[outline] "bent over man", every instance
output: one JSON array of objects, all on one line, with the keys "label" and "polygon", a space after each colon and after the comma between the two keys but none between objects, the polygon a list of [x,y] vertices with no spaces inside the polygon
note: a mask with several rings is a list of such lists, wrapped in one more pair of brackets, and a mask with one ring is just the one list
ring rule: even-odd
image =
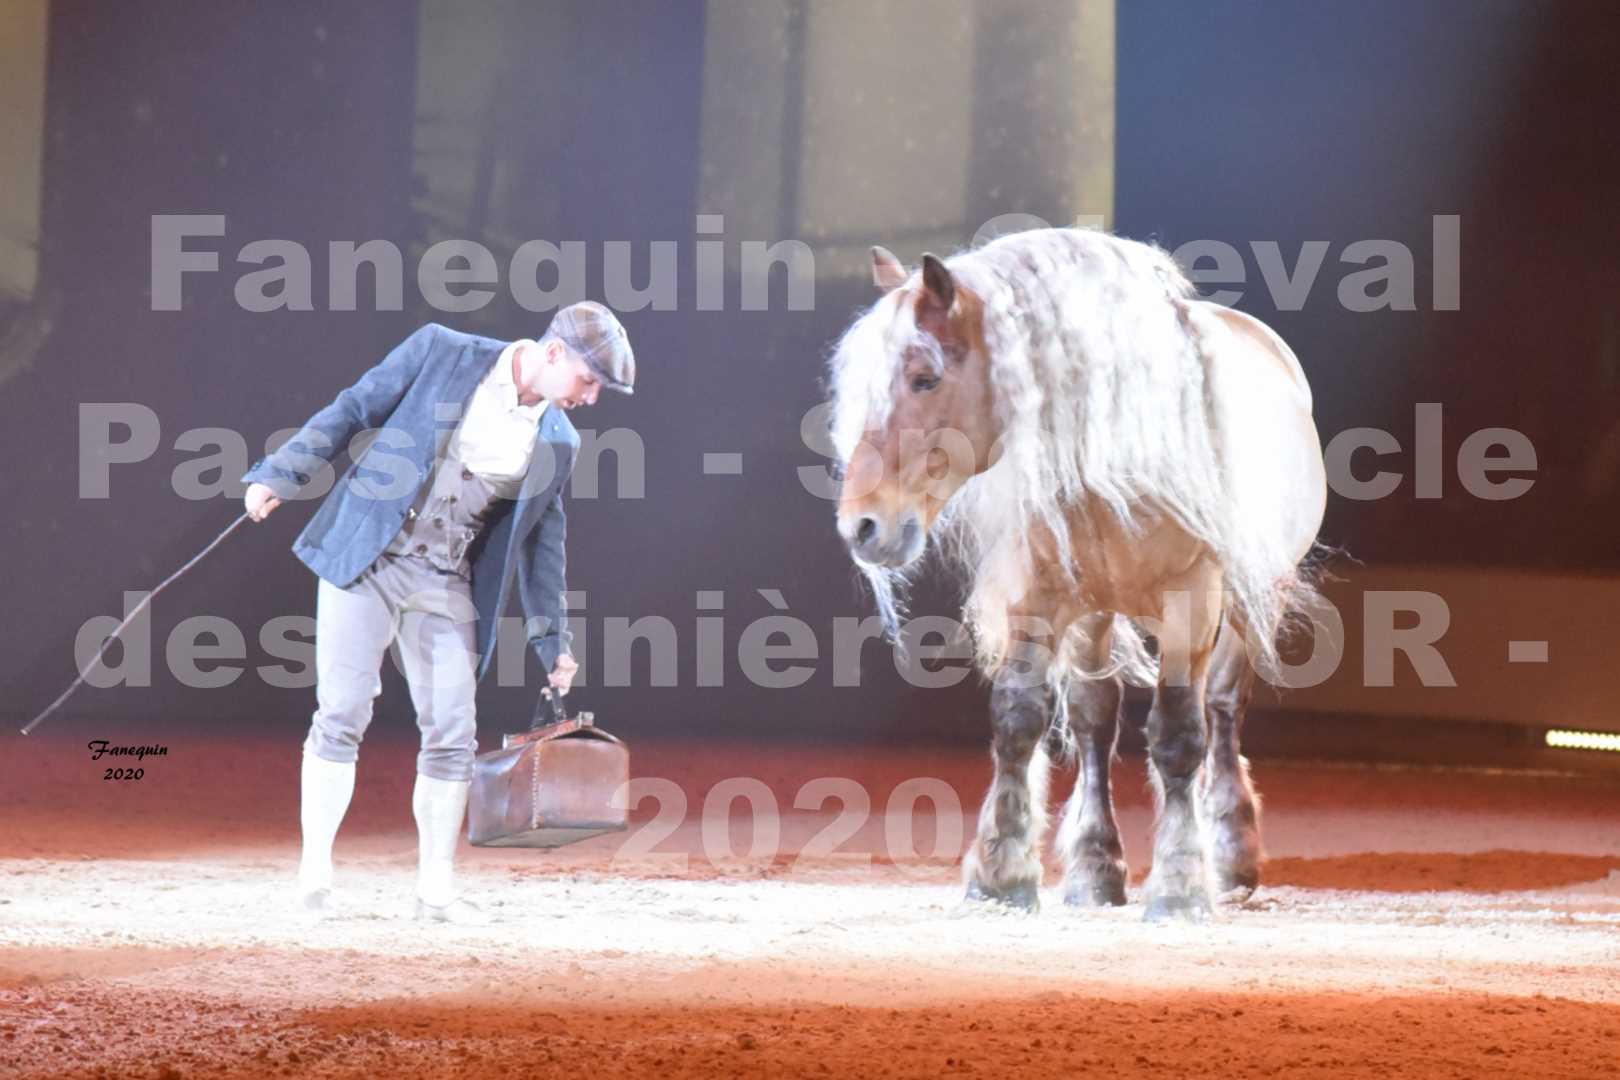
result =
[{"label": "bent over man", "polygon": [[316,632],[317,707],[303,749],[298,897],[302,908],[321,915],[331,907],[333,842],[352,795],[358,749],[381,689],[380,668],[390,646],[396,647],[422,734],[412,806],[419,836],[417,918],[470,924],[485,921],[480,909],[455,894],[452,867],[477,752],[474,691],[494,656],[498,624],[514,594],[551,687],[566,694],[576,670],[565,622],[565,518],[561,491],[574,466],[580,439],[565,413],[596,401],[601,388],[632,393],[636,365],[625,331],[608,308],[587,301],[560,310],[540,340],[496,341],[429,324],[413,334],[244,476],[246,512],[259,521],[311,482],[356,434],[376,429],[374,438],[328,495],[292,550],[318,577]]}]

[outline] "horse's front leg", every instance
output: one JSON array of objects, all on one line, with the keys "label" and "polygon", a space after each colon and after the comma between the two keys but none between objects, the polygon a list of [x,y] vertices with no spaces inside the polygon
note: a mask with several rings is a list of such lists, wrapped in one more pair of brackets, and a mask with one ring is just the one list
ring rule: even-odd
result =
[{"label": "horse's front leg", "polygon": [[1056,843],[1065,864],[1063,897],[1066,903],[1078,906],[1123,905],[1126,901],[1127,870],[1111,794],[1111,767],[1116,747],[1123,693],[1121,681],[1117,678],[1078,681],[1070,689],[1068,700],[1069,725],[1076,741],[1078,773],[1073,793],[1066,808]]},{"label": "horse's front leg", "polygon": [[1042,876],[1041,846],[1046,820],[1047,759],[1042,744],[1052,716],[1051,698],[1044,679],[1025,674],[1015,675],[1005,668],[997,676],[991,696],[994,772],[992,785],[982,805],[975,839],[964,864],[968,900],[989,900],[1032,911],[1039,908],[1038,891]]}]

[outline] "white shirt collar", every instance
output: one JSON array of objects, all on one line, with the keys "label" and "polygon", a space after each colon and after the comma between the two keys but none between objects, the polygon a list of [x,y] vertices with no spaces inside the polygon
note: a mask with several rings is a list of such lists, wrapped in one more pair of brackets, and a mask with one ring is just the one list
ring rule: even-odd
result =
[{"label": "white shirt collar", "polygon": [[519,347],[536,348],[536,342],[528,338],[510,342],[502,352],[491,374],[491,378],[498,400],[505,408],[531,422],[537,422],[548,403],[544,398],[536,404],[527,406],[520,404],[513,372],[513,358]]}]

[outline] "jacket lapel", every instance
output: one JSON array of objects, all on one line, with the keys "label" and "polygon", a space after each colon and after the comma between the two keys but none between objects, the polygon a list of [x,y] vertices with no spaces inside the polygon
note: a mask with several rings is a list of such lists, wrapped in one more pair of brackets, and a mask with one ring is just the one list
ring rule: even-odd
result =
[{"label": "jacket lapel", "polygon": [[517,525],[519,539],[534,525],[571,471],[573,449],[567,437],[557,406],[551,405],[543,412],[537,431],[530,464],[521,493]]}]

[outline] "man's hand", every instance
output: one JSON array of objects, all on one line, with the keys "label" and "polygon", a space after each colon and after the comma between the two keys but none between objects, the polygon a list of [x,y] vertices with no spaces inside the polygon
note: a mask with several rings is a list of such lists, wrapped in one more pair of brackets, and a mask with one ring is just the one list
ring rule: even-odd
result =
[{"label": "man's hand", "polygon": [[281,499],[275,495],[272,489],[261,483],[252,483],[247,490],[244,499],[244,507],[249,516],[256,522],[263,522],[281,503]]},{"label": "man's hand", "polygon": [[561,653],[558,658],[556,663],[549,675],[549,683],[551,687],[555,688],[560,696],[568,693],[579,666],[570,653]]}]

